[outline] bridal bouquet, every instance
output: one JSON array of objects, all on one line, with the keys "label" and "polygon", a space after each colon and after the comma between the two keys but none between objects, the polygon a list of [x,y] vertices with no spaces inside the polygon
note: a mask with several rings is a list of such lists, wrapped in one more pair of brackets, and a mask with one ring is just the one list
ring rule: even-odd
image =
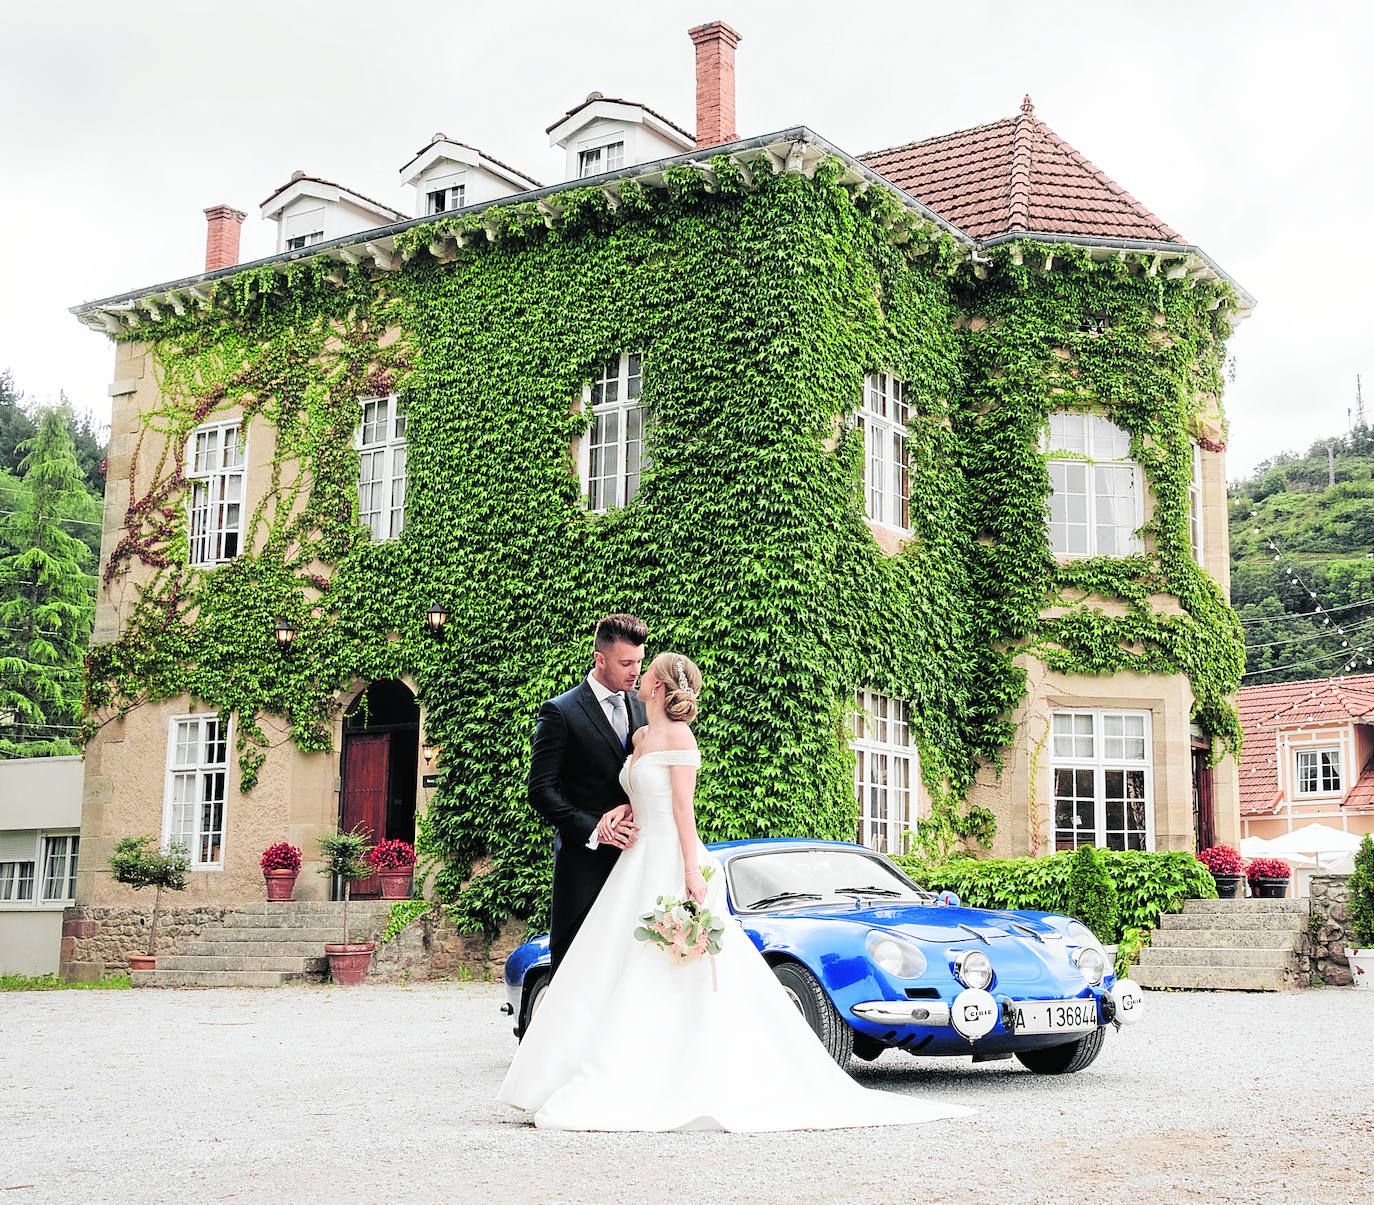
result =
[{"label": "bridal bouquet", "polygon": [[[667,895],[658,897],[656,909],[643,915],[633,934],[637,940],[653,943],[684,962],[706,955],[715,955],[720,951],[724,925],[710,910],[690,899],[678,899]],[[702,868],[702,876],[709,881],[714,872],[714,867],[706,866]]]}]

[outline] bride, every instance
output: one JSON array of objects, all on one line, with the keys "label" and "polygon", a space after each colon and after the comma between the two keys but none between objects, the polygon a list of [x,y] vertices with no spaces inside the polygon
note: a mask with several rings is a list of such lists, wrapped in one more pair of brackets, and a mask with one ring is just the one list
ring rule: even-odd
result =
[{"label": "bride", "polygon": [[[538,1127],[563,1130],[648,1131],[711,1129],[752,1132],[904,1124],[965,1115],[970,1110],[862,1088],[832,1060],[727,908],[724,878],[696,834],[693,800],[699,757],[691,728],[701,681],[697,667],[679,654],[662,653],[652,662],[637,692],[649,715],[620,774],[641,836],[620,855],[525,1034],[500,1091],[500,1100],[529,1114]],[[652,943],[636,941],[633,930],[661,895],[692,898],[726,923],[719,955],[683,963]],[[628,809],[603,819],[602,841]]]}]

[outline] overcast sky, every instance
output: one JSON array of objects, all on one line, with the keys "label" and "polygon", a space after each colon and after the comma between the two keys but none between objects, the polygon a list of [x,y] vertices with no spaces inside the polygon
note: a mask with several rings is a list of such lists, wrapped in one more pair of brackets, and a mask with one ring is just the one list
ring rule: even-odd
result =
[{"label": "overcast sky", "polygon": [[59,389],[107,421],[113,347],[66,312],[72,304],[196,273],[204,265],[204,207],[224,201],[246,211],[242,259],[272,253],[274,225],[258,218],[258,204],[297,168],[344,183],[408,213],[414,204],[397,171],[439,129],[550,183],[563,173],[543,129],[592,89],[645,102],[689,129],[694,123],[692,25],[719,17],[738,28],[738,130],[743,137],[804,123],[854,155],[1014,115],[1028,91],[1042,120],[1184,236],[1204,248],[1261,303],[1232,339],[1236,378],[1227,395],[1233,479],[1266,457],[1345,430],[1358,372],[1364,372],[1374,415],[1374,309],[1364,240],[1370,216],[1374,6],[1362,3],[1213,0],[830,3],[794,1],[518,3],[201,0],[65,0],[61,4],[7,3],[0,24],[0,231],[0,365],[32,399],[54,399]]}]

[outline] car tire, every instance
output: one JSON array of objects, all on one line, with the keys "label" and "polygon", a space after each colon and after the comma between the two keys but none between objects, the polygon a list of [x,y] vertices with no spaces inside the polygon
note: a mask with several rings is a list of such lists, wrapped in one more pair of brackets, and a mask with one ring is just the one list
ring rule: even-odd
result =
[{"label": "car tire", "polygon": [[1075,1073],[1089,1066],[1098,1056],[1104,1044],[1106,1027],[1101,1027],[1072,1042],[1047,1048],[1016,1053],[1016,1058],[1031,1072],[1044,1075],[1058,1075]]},{"label": "car tire", "polygon": [[773,973],[835,1062],[842,1068],[847,1066],[854,1049],[854,1032],[843,1020],[820,983],[805,967],[793,962],[782,962],[773,966]]},{"label": "car tire", "polygon": [[516,1032],[521,1041],[550,984],[551,974],[544,972],[533,978],[533,983],[527,983],[523,998],[522,1012]]}]

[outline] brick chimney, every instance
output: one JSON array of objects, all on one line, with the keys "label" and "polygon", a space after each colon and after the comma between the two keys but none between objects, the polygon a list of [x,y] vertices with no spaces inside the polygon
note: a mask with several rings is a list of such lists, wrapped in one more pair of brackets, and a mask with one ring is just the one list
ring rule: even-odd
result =
[{"label": "brick chimney", "polygon": [[696,50],[696,144],[700,149],[737,141],[735,101],[735,47],[741,39],[740,34],[725,22],[715,21],[688,30]]},{"label": "brick chimney", "polygon": [[246,214],[227,205],[217,205],[203,210],[207,220],[205,271],[209,272],[236,265],[239,261],[241,225],[245,218]]}]

